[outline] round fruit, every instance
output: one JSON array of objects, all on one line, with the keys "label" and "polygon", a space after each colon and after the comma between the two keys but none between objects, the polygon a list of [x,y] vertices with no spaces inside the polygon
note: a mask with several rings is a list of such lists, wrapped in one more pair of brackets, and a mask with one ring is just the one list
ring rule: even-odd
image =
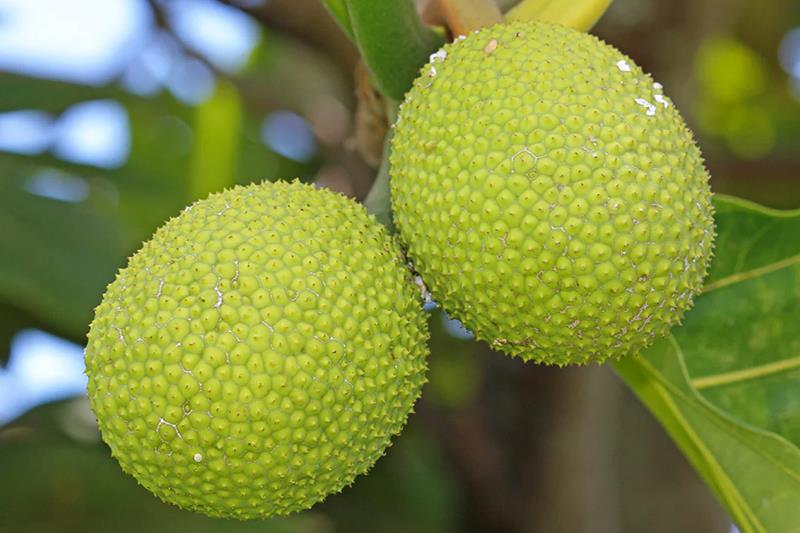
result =
[{"label": "round fruit", "polygon": [[338,491],[374,464],[403,425],[425,381],[427,327],[421,304],[400,250],[385,230],[356,203],[338,194],[297,183],[266,183],[225,191],[198,202],[168,222],[132,257],[108,288],[90,329],[86,357],[90,399],[104,438],[124,470],[165,501],[213,516],[246,519],[281,515],[306,508]]},{"label": "round fruit", "polygon": [[390,173],[394,218],[411,259],[437,301],[454,317],[493,347],[528,360],[556,364],[596,362],[637,353],[679,321],[700,289],[711,256],[714,232],[707,171],[689,130],[660,86],[624,55],[592,36],[559,26],[528,22],[494,26],[455,41],[433,55],[407,95],[394,128]]}]

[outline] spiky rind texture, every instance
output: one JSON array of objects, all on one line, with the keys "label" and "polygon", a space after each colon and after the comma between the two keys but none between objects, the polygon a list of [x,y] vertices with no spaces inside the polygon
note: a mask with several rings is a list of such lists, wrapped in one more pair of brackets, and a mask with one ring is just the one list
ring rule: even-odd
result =
[{"label": "spiky rind texture", "polygon": [[164,501],[212,516],[245,519],[270,517],[304,509],[342,489],[375,463],[405,423],[425,379],[427,326],[416,289],[398,246],[382,227],[356,203],[340,195],[304,184],[279,182],[233,188],[196,203],[165,224],[130,260],[109,286],[90,329],[86,357],[90,399],[103,436],[124,470]]},{"label": "spiky rind texture", "polygon": [[407,95],[394,128],[390,169],[390,185],[395,221],[412,260],[434,297],[454,317],[493,347],[528,360],[558,365],[594,362],[637,353],[679,321],[700,289],[712,252],[714,229],[709,178],[697,146],[674,105],[651,78],[619,51],[588,34],[550,24],[520,22],[486,28],[448,45],[433,55]]}]

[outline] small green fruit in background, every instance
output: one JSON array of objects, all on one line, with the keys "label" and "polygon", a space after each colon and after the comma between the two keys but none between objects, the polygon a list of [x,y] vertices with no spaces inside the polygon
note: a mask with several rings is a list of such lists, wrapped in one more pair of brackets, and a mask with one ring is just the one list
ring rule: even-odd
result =
[{"label": "small green fruit in background", "polygon": [[651,78],[620,52],[590,35],[555,25],[525,22],[490,27],[455,41],[433,55],[403,102],[394,131],[390,169],[392,202],[396,224],[410,256],[433,296],[455,318],[495,348],[525,359],[552,364],[587,363],[636,354],[680,320],[700,289],[711,257],[714,233],[709,178],[697,146],[674,105]]},{"label": "small green fruit in background", "polygon": [[234,188],[199,201],[165,224],[133,257],[108,288],[90,329],[86,357],[90,399],[104,438],[124,470],[164,501],[213,516],[246,519],[282,515],[309,507],[341,489],[374,464],[404,424],[425,381],[427,326],[418,293],[398,247],[382,226],[354,202],[338,194],[297,183],[276,183]]}]

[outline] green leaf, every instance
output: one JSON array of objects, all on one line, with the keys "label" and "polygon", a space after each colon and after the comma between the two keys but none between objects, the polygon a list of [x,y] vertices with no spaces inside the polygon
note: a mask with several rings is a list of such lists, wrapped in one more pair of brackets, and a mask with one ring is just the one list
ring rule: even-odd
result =
[{"label": "green leaf", "polygon": [[345,0],[350,17],[356,42],[364,60],[369,69],[378,88],[388,97],[400,101],[419,73],[419,68],[428,61],[429,55],[443,45],[443,38],[422,23],[416,11],[415,2],[411,0]]},{"label": "green leaf", "polygon": [[58,114],[77,102],[99,99],[126,97],[133,98],[119,88],[90,86],[52,80],[45,80],[33,78],[22,75],[0,72],[0,87],[2,87],[2,98],[0,98],[0,112],[16,111],[22,109],[35,109]]},{"label": "green leaf", "polygon": [[344,32],[352,39],[354,38],[353,31],[350,19],[350,16],[347,9],[346,0],[322,0],[324,4]]},{"label": "green leaf", "polygon": [[559,24],[584,31],[591,29],[609,7],[613,0],[524,0],[508,11],[505,17],[509,21],[523,20],[548,22]]},{"label": "green leaf", "polygon": [[88,203],[69,203],[35,196],[24,191],[14,180],[5,175],[0,185],[0,299],[16,302],[45,322],[58,324],[61,331],[76,339],[82,337],[88,328],[92,310],[99,302],[99,296],[111,280],[118,265],[118,259],[124,252],[120,249],[118,229],[112,218]]},{"label": "green leaf", "polygon": [[[0,102],[0,111],[35,109],[50,113],[55,118],[75,103],[110,98],[124,106],[129,118],[130,152],[127,161],[118,168],[101,168],[65,161],[48,152],[31,155],[0,152],[0,307],[15,310],[38,326],[82,342],[94,309],[99,302],[105,287],[125,260],[158,226],[198,196],[231,184],[294,176],[310,179],[315,163],[294,162],[275,153],[261,142],[259,132],[264,115],[276,108],[295,109],[318,94],[347,94],[337,72],[301,47],[295,48],[273,36],[269,48],[270,54],[259,54],[235,89],[220,77],[218,93],[197,108],[186,106],[165,92],[148,98],[127,93],[114,86],[91,87],[0,72],[0,84],[6,89]],[[86,198],[66,203],[31,193],[29,187],[43,171],[85,188]],[[313,68],[297,69],[299,63]]]},{"label": "green leaf", "polygon": [[800,378],[800,337],[797,333],[800,310],[800,211],[775,211],[736,198],[718,197],[715,202],[718,233],[715,257],[705,290],[685,319],[685,324],[640,357],[617,362],[614,366],[626,382],[657,417],[724,504],[743,531],[800,532]]},{"label": "green leaf", "polygon": [[189,181],[190,195],[192,199],[202,198],[213,192],[217,192],[235,183],[239,150],[240,133],[243,113],[241,98],[235,86],[229,81],[219,80],[213,95],[195,109],[195,141],[192,149]]}]

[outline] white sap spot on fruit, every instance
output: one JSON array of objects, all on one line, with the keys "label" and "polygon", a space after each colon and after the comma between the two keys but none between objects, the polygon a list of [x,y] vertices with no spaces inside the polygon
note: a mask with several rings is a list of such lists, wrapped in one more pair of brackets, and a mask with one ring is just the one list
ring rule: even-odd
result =
[{"label": "white sap spot on fruit", "polygon": [[663,95],[659,94],[655,94],[653,98],[657,101],[655,102],[662,104],[664,108],[668,108],[670,105],[669,103]]},{"label": "white sap spot on fruit", "polygon": [[239,274],[239,262],[237,258],[236,260],[234,260],[235,273],[231,281],[231,282],[235,288],[236,287],[238,282]]},{"label": "white sap spot on fruit", "polygon": [[215,214],[218,216],[222,216],[225,212],[231,208],[231,207],[226,200],[224,207]]},{"label": "white sap spot on fruit", "polygon": [[464,35],[459,35],[455,40],[459,42],[465,40],[466,38],[466,36]]},{"label": "white sap spot on fruit", "polygon": [[431,66],[427,74],[431,78],[436,76],[437,72],[436,68],[432,65]]},{"label": "white sap spot on fruit", "polygon": [[484,49],[485,54],[490,54],[496,49],[498,45],[498,41],[495,39],[491,39],[487,44]]},{"label": "white sap spot on fruit", "polygon": [[622,59],[616,63],[617,68],[621,71],[624,72],[629,72],[631,71],[631,67],[626,60]]},{"label": "white sap spot on fruit", "polygon": [[214,306],[217,310],[218,309],[222,306],[223,302],[223,294],[218,285],[214,287],[214,290],[217,296],[217,301]]},{"label": "white sap spot on fruit", "polygon": [[643,98],[635,98],[635,102],[646,109],[646,115],[650,116],[654,116],[656,112],[656,106]]},{"label": "white sap spot on fruit", "polygon": [[440,49],[436,52],[435,52],[429,56],[429,61],[430,63],[434,63],[438,61],[442,62],[446,59],[447,55],[446,51],[442,49]]},{"label": "white sap spot on fruit", "polygon": [[118,338],[123,344],[127,344],[122,329],[117,326],[113,326],[113,328],[117,331],[118,337]]},{"label": "white sap spot on fruit", "polygon": [[637,313],[630,321],[632,323],[641,320],[643,313],[648,309],[649,305],[645,302],[639,309]]},{"label": "white sap spot on fruit", "polygon": [[193,457],[193,460],[198,463],[202,461],[203,460],[203,456],[199,453],[195,453]]},{"label": "white sap spot on fruit", "polygon": [[176,424],[168,422],[167,420],[160,416],[158,423],[156,427],[156,432],[158,433],[162,425],[166,425],[175,431],[177,437],[181,440],[183,440],[183,437]]},{"label": "white sap spot on fruit", "polygon": [[658,82],[654,82],[653,84],[653,88],[657,90],[659,90],[663,89],[663,85],[662,84]]}]

